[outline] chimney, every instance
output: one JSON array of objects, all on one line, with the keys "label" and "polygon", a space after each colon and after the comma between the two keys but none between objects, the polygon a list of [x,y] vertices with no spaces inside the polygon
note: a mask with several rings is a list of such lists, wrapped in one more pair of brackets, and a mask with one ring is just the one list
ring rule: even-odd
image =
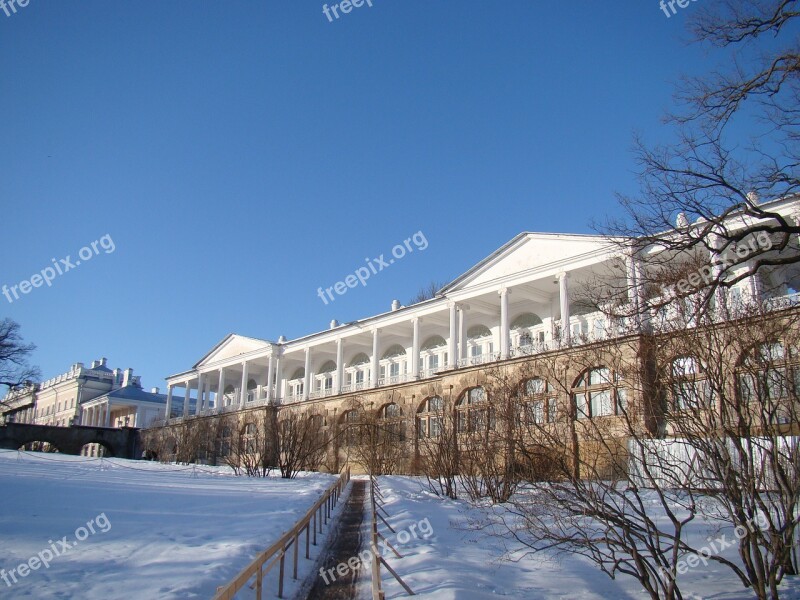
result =
[{"label": "chimney", "polygon": [[100,366],[105,367],[107,364],[107,358],[104,357],[100,359]]},{"label": "chimney", "polygon": [[759,203],[760,199],[759,194],[755,191],[749,191],[746,196],[749,203],[753,205],[757,205]]},{"label": "chimney", "polygon": [[151,393],[155,394],[159,394],[159,390],[160,391],[158,387],[155,387],[151,388]]},{"label": "chimney", "polygon": [[334,319],[330,321],[330,329],[335,329],[339,324],[337,320],[335,319]]},{"label": "chimney", "polygon": [[392,303],[391,308],[392,312],[397,311],[400,307],[401,309],[401,305],[399,300],[393,300]]},{"label": "chimney", "polygon": [[100,363],[101,362],[97,360],[93,360],[91,364],[91,369],[94,369],[98,367]]},{"label": "chimney", "polygon": [[127,386],[132,383],[133,375],[133,368],[129,368],[124,371],[123,375],[123,379],[122,386],[123,387]]},{"label": "chimney", "polygon": [[281,344],[286,343],[286,339],[285,336],[281,335],[278,340],[278,343]]}]

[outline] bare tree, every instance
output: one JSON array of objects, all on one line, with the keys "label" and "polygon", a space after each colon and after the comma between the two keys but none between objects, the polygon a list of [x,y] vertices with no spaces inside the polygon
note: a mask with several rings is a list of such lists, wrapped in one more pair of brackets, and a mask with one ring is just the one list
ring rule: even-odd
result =
[{"label": "bare tree", "polygon": [[[35,344],[25,344],[21,335],[19,324],[10,319],[6,318],[0,321],[0,386],[5,386],[8,391],[16,390],[38,379],[40,375],[38,368],[29,365],[28,361],[31,354],[35,349]],[[4,405],[0,399],[0,406]]]},{"label": "bare tree", "polygon": [[409,304],[415,304],[434,298],[439,290],[446,284],[435,281],[431,281],[420,289],[414,297],[410,300]]},{"label": "bare tree", "polygon": [[451,399],[446,400],[438,393],[425,400],[422,412],[416,418],[416,445],[415,470],[425,476],[429,489],[435,494],[453,499],[458,499],[458,477],[460,469],[460,459],[455,411]]},{"label": "bare tree", "polygon": [[[220,454],[224,460],[237,474],[242,473],[249,477],[267,477],[278,464],[274,435],[275,431],[275,408],[265,406],[262,410],[250,411],[240,416],[235,414],[224,418],[228,420],[227,427],[227,436],[221,438],[220,443],[222,447]],[[223,425],[224,433],[227,425]]]},{"label": "bare tree", "polygon": [[[800,121],[800,43],[792,30],[800,13],[797,0],[709,0],[697,6],[689,25],[695,42],[716,48],[731,68],[684,80],[677,91],[677,109],[666,119],[676,138],[654,148],[638,137],[634,146],[640,168],[641,193],[619,197],[625,217],[599,225],[600,230],[627,247],[633,237],[637,240],[628,250],[633,254],[654,245],[662,251],[648,254],[648,266],[636,275],[643,287],[662,288],[665,274],[673,276],[676,263],[700,260],[712,264],[701,284],[682,287],[675,295],[645,294],[650,308],[689,296],[701,299],[696,304],[699,313],[711,306],[718,289],[726,289],[757,273],[800,261],[797,236],[800,232],[800,215],[788,215],[760,199],[788,198],[798,192]],[[616,306],[631,317],[638,307],[625,301],[626,285],[620,286]],[[745,122],[752,138],[742,140],[739,125]],[[770,244],[752,244],[755,237]]]},{"label": "bare tree", "polygon": [[516,454],[519,443],[519,419],[521,414],[519,366],[506,364],[487,368],[481,374],[482,385],[468,390],[459,400],[455,408],[459,454],[459,479],[470,498],[474,500],[489,497],[494,504],[508,501],[515,492],[520,481],[520,466]]},{"label": "bare tree", "polygon": [[[652,390],[641,373],[647,372],[648,343],[639,338],[627,342],[599,345],[577,353],[541,355],[532,360],[521,381],[522,415],[519,421],[523,435],[515,436],[518,471],[525,484],[509,501],[513,518],[506,523],[509,531],[534,554],[540,552],[574,553],[587,557],[612,579],[623,574],[636,578],[651,598],[682,599],[678,578],[678,566],[686,554],[701,555],[702,549],[689,545],[685,529],[699,515],[698,494],[673,481],[659,481],[657,474],[671,473],[657,456],[648,456],[640,449],[650,447],[657,408],[652,404]],[[722,556],[703,557],[724,564],[741,575],[740,568]]]},{"label": "bare tree", "polygon": [[288,410],[274,421],[273,438],[276,442],[275,454],[277,461],[277,465],[283,478],[294,478],[301,470],[317,470],[322,463],[330,438],[325,434],[323,416],[298,410]]},{"label": "bare tree", "polygon": [[360,400],[355,410],[358,418],[350,421],[345,420],[341,433],[350,456],[372,476],[393,474],[406,471],[410,457],[407,435],[407,420],[400,407],[394,400],[394,391],[380,402],[378,409],[366,408]]},{"label": "bare tree", "polygon": [[692,468],[680,473],[683,486],[706,490],[708,500],[699,506],[704,513],[736,529],[745,582],[759,598],[779,598],[778,587],[784,576],[798,573],[797,541],[800,522],[800,449],[796,435],[800,416],[800,357],[796,352],[800,338],[800,317],[795,313],[763,315],[754,304],[751,317],[724,326],[687,328],[666,338],[658,347],[659,391],[664,400],[665,432],[676,441],[660,448],[673,459],[691,460]]}]

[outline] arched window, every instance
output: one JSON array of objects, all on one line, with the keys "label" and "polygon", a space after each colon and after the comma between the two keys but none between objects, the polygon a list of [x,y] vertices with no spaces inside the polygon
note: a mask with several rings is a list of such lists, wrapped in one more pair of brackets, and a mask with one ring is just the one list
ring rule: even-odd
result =
[{"label": "arched window", "polygon": [[397,383],[402,380],[401,376],[405,373],[406,363],[406,351],[400,344],[394,344],[388,348],[382,357],[380,368],[380,383]]},{"label": "arched window", "polygon": [[402,417],[402,411],[399,405],[393,402],[383,406],[379,411],[378,417],[381,422],[381,429],[392,441],[403,441],[405,437],[404,424]]},{"label": "arched window", "polygon": [[221,429],[220,433],[219,456],[222,457],[227,457],[231,452],[231,436],[232,434],[230,426],[224,425]]},{"label": "arched window", "polygon": [[305,370],[302,366],[295,370],[290,379],[289,384],[290,396],[296,399],[304,395],[305,375]]},{"label": "arched window", "polygon": [[474,325],[467,330],[467,346],[469,354],[469,364],[480,364],[492,360],[493,345],[492,338],[492,333],[490,329],[484,325]]},{"label": "arched window", "polygon": [[247,381],[247,400],[248,402],[252,401],[256,399],[256,390],[258,386],[257,382],[252,378]]},{"label": "arched window", "polygon": [[511,324],[511,329],[515,330],[533,327],[543,324],[541,318],[537,315],[533,313],[523,313],[514,319]]},{"label": "arched window", "polygon": [[439,396],[433,396],[423,401],[418,410],[417,417],[417,433],[419,438],[424,438],[429,437],[433,438],[441,436],[442,421],[444,406],[443,399]]},{"label": "arched window", "polygon": [[780,341],[775,341],[754,346],[743,358],[738,369],[738,385],[740,397],[743,402],[758,404],[759,410],[774,414],[773,419],[779,422],[788,422],[791,411],[787,400],[795,400],[800,386],[800,369],[796,364],[796,359]]},{"label": "arched window", "polygon": [[484,325],[476,325],[469,328],[467,332],[467,336],[469,340],[475,340],[483,338],[492,336],[491,330]]},{"label": "arched window", "polygon": [[446,347],[447,344],[445,339],[439,335],[435,335],[430,337],[425,341],[421,347],[421,350],[429,350]]},{"label": "arched window", "polygon": [[370,359],[367,354],[362,352],[355,355],[350,361],[347,366],[346,372],[347,384],[344,386],[343,391],[348,391],[362,389],[365,385],[368,378]]},{"label": "arched window", "polygon": [[535,377],[524,381],[522,388],[522,394],[524,401],[525,412],[524,417],[526,423],[531,424],[553,423],[556,419],[557,405],[557,395],[553,386],[545,380],[539,377]]},{"label": "arched window", "polygon": [[446,341],[441,335],[434,335],[426,339],[421,348],[419,369],[422,374],[432,374],[448,362],[447,345]]},{"label": "arched window", "polygon": [[456,405],[457,428],[459,433],[478,432],[495,429],[495,422],[494,415],[487,405],[485,391],[483,387],[475,387],[465,391],[461,396]]},{"label": "arched window", "polygon": [[381,359],[389,359],[397,357],[406,355],[406,350],[402,346],[398,344],[394,344],[385,351]]},{"label": "arched window", "polygon": [[318,373],[315,377],[317,382],[316,385],[317,391],[326,394],[332,393],[333,387],[333,375],[337,369],[336,363],[331,360],[327,360],[320,368]]},{"label": "arched window", "polygon": [[673,407],[677,410],[683,410],[694,407],[708,405],[712,402],[711,390],[705,378],[701,364],[694,356],[680,356],[671,361],[670,369],[672,400]]},{"label": "arched window", "polygon": [[246,454],[252,455],[256,453],[257,432],[257,428],[256,424],[251,422],[246,424],[243,431],[244,450]]},{"label": "arched window", "polygon": [[318,372],[322,374],[332,373],[336,371],[336,364],[333,360],[328,360],[321,366]]},{"label": "arched window", "polygon": [[399,405],[395,403],[389,403],[382,407],[380,414],[380,418],[384,420],[392,419],[401,417],[401,410]]},{"label": "arched window", "polygon": [[344,445],[350,447],[355,446],[361,443],[362,435],[362,419],[361,412],[357,409],[353,409],[347,411],[342,414],[341,421],[343,428],[343,439]]},{"label": "arched window", "polygon": [[606,367],[596,367],[586,371],[577,379],[573,388],[573,398],[576,409],[576,416],[579,420],[620,414],[626,407],[627,401],[626,389],[620,387],[621,378]]},{"label": "arched window", "polygon": [[369,364],[370,360],[368,355],[362,352],[354,356],[349,363],[349,366],[358,366],[362,365]]}]

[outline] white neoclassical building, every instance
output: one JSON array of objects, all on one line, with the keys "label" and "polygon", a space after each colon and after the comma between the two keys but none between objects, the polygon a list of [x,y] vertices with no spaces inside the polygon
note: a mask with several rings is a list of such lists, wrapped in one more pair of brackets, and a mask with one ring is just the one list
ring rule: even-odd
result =
[{"label": "white neoclassical building", "polygon": [[9,392],[0,406],[0,414],[5,420],[21,423],[58,426],[85,425],[101,427],[143,427],[158,419],[163,419],[167,395],[160,394],[157,387],[148,392],[142,388],[140,377],[133,375],[133,369],[109,369],[106,357],[92,362],[88,368],[81,362],[73,364],[68,371],[41,382],[30,382],[27,386]]},{"label": "white neoclassical building", "polygon": [[[266,404],[285,404],[420,381],[440,373],[581,344],[630,332],[635,323],[609,322],[604,315],[576,302],[571,291],[593,284],[598,275],[619,277],[634,303],[642,302],[643,288],[637,285],[650,254],[662,251],[652,247],[621,254],[620,247],[599,236],[523,232],[443,288],[432,299],[405,307],[394,301],[390,311],[347,324],[330,323],[330,328],[298,339],[273,341],[231,334],[221,341],[190,369],[167,377],[167,414],[183,417],[239,410]],[[774,297],[776,302],[795,302],[795,282],[800,276],[795,267],[785,267],[766,274],[770,282],[747,278],[736,284],[731,294]],[[769,202],[770,208],[798,222],[800,200],[793,198]],[[669,315],[653,315],[653,319],[669,320]]]}]

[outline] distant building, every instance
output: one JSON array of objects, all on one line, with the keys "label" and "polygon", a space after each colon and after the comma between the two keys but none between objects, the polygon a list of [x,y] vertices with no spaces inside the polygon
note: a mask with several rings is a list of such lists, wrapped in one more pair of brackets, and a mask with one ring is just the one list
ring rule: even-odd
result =
[{"label": "distant building", "polygon": [[23,388],[9,392],[0,405],[0,417],[7,421],[66,427],[79,424],[103,427],[143,427],[158,419],[163,419],[166,402],[166,395],[158,393],[158,387],[149,392],[142,389],[140,377],[133,375],[133,369],[108,369],[106,357],[91,362],[91,367],[86,368],[83,363],[75,363],[67,372],[40,383],[31,382]]}]

